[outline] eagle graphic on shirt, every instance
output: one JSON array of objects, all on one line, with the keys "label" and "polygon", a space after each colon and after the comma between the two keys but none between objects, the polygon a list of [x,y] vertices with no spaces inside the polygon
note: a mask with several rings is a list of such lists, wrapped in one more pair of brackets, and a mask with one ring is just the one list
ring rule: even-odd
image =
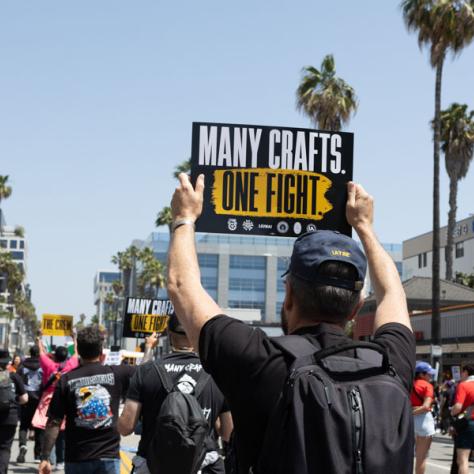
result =
[{"label": "eagle graphic on shirt", "polygon": [[113,414],[110,405],[110,394],[102,385],[92,385],[78,388],[75,391],[76,408],[77,414],[75,421],[76,426],[81,428],[92,429],[106,428],[112,426]]}]

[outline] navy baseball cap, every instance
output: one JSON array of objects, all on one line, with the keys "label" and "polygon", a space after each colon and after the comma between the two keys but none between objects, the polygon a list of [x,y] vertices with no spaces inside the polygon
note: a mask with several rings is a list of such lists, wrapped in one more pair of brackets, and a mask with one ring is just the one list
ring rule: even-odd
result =
[{"label": "navy baseball cap", "polygon": [[[359,291],[363,289],[367,266],[367,260],[359,245],[351,238],[336,231],[324,230],[315,230],[317,231],[307,232],[296,239],[293,250],[288,269],[283,276],[289,273],[305,281],[343,288],[355,291]],[[339,261],[347,263],[353,266],[357,272],[357,280],[332,277],[318,274],[319,265],[327,261]]]},{"label": "navy baseball cap", "polygon": [[436,371],[433,368],[428,362],[422,361],[417,361],[415,369],[415,373],[427,373],[431,375],[434,375]]},{"label": "navy baseball cap", "polygon": [[184,329],[180,323],[177,316],[175,312],[173,312],[170,316],[170,318],[168,324],[168,329],[172,332],[183,335],[186,335]]}]

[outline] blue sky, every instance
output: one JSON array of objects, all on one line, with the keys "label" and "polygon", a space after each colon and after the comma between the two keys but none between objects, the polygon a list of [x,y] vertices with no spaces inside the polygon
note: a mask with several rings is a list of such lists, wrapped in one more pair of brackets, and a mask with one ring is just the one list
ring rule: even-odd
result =
[{"label": "blue sky", "polygon": [[[398,242],[431,229],[432,145],[429,124],[434,109],[434,71],[430,68],[426,52],[419,52],[415,36],[406,32],[397,2],[369,0],[362,2],[333,1],[267,2],[239,1],[168,2],[111,0],[71,2],[45,1],[39,2],[3,2],[0,8],[0,173],[10,175],[14,195],[3,204],[8,224],[25,226],[29,243],[29,278],[37,311],[93,315],[92,280],[97,268],[111,268],[110,256],[128,245],[133,238],[144,238],[153,230],[156,211],[168,204],[175,184],[171,176],[174,166],[190,156],[191,121],[206,121],[308,127],[308,120],[295,110],[295,92],[303,65],[319,65],[325,54],[334,53],[337,73],[354,87],[361,103],[358,112],[347,129],[355,133],[354,175],[376,198],[376,231],[383,242]],[[449,57],[443,77],[442,107],[454,101],[465,102],[474,109],[474,44],[453,61]],[[474,167],[459,187],[458,218],[463,218],[474,212]],[[447,222],[448,183],[442,162],[441,223]]]}]

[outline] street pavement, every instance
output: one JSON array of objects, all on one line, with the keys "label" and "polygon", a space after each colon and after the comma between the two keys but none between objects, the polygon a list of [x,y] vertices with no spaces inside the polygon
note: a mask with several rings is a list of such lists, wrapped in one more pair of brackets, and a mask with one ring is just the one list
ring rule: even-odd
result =
[{"label": "street pavement", "polygon": [[[451,461],[453,450],[453,445],[451,439],[446,436],[436,435],[433,441],[427,465],[426,474],[445,474],[450,472]],[[37,473],[38,468],[38,464],[33,462],[33,442],[28,440],[28,451],[26,457],[26,462],[22,464],[15,463],[18,452],[18,438],[16,437],[13,445],[9,473],[26,474],[30,474]],[[120,457],[121,455],[121,474],[130,474],[132,467],[131,460],[133,457],[133,452],[138,445],[139,436],[132,435],[122,439]],[[471,463],[469,471],[474,473],[474,463]],[[60,470],[55,471],[60,474],[65,471]]]}]

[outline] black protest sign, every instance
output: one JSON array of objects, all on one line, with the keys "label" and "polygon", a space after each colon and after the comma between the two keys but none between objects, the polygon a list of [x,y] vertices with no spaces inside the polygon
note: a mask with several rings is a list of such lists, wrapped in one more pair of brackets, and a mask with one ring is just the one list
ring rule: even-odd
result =
[{"label": "black protest sign", "polygon": [[166,329],[169,317],[173,313],[174,309],[171,301],[162,299],[153,299],[129,297],[126,301],[123,320],[123,337],[130,337],[132,338],[143,337],[154,332],[161,333]]},{"label": "black protest sign", "polygon": [[353,167],[353,134],[305,129],[231,124],[193,123],[192,138],[192,176],[193,184],[200,173],[205,174],[204,210],[196,225],[196,230],[202,232],[273,235],[295,237],[304,232],[317,229],[332,229],[351,236],[351,229],[344,216],[347,196],[346,183],[352,179]]}]

